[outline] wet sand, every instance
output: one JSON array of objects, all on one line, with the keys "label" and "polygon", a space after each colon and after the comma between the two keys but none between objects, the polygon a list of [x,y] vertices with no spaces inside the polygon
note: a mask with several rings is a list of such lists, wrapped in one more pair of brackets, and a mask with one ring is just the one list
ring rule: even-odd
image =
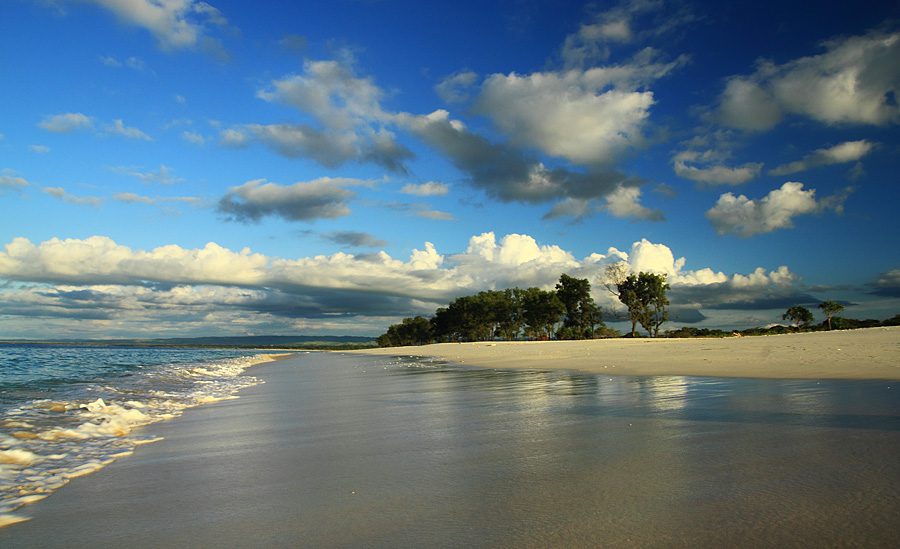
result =
[{"label": "wet sand", "polygon": [[561,369],[613,375],[665,376],[670,375],[783,379],[871,379],[900,380],[900,326],[866,329],[748,337],[677,339],[613,339],[578,341],[452,343],[352,351],[356,353],[377,356],[427,357],[475,367],[534,369]]},{"label": "wet sand", "polygon": [[144,447],[93,475],[78,478],[47,499],[16,511],[32,519],[0,530],[0,547],[369,547],[609,547],[898,546],[900,536],[896,526],[898,494],[895,480],[900,474],[900,403],[893,383],[876,381],[793,381],[708,378],[636,378],[544,371],[443,367],[430,363],[331,353],[313,353],[255,367],[248,372],[266,383],[242,390],[240,398],[191,409],[178,419],[146,427],[164,440]]}]

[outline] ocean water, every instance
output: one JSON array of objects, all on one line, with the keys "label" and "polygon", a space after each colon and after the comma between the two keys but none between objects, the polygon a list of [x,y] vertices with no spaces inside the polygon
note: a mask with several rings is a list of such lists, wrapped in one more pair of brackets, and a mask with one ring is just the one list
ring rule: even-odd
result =
[{"label": "ocean water", "polygon": [[0,526],[17,520],[12,513],[19,507],[42,499],[74,478],[91,473],[119,458],[130,455],[136,446],[158,440],[147,431],[136,432],[134,428],[178,416],[186,408],[233,397],[238,390],[259,383],[255,377],[239,375],[248,367],[268,359],[266,355],[256,352],[226,350],[14,345],[2,345],[0,349]]}]

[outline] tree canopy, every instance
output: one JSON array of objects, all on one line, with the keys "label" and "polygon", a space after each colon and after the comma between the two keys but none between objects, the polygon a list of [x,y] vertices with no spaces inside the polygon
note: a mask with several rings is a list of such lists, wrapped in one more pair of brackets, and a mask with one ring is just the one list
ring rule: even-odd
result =
[{"label": "tree canopy", "polygon": [[[632,274],[613,282],[619,300],[626,306],[632,327],[631,332],[632,337],[636,337],[636,327],[638,323],[653,337],[657,336],[661,325],[668,320],[668,309],[669,301],[665,293],[671,288],[666,281],[665,275],[645,272],[641,272],[636,275]],[[614,276],[624,274],[620,271],[616,272],[609,270]]]},{"label": "tree canopy", "polygon": [[[594,337],[598,330],[604,329],[599,308],[591,297],[589,281],[562,274],[554,292],[534,287],[523,289],[517,288],[483,291],[473,295],[456,298],[445,307],[437,309],[429,320],[423,317],[407,318],[400,323],[390,326],[387,332],[377,339],[379,346],[415,345],[434,342],[480,341],[498,339],[514,340],[522,336],[533,339],[581,339]],[[611,332],[603,330],[604,335]]]},{"label": "tree canopy", "polygon": [[844,310],[844,306],[837,302],[828,300],[819,304],[819,309],[821,309],[825,315],[827,322],[829,331],[832,329],[832,318]]},{"label": "tree canopy", "polygon": [[813,319],[812,313],[806,308],[800,305],[796,305],[787,309],[787,311],[782,315],[782,319],[791,321],[795,326],[798,329],[802,328],[809,324]]}]

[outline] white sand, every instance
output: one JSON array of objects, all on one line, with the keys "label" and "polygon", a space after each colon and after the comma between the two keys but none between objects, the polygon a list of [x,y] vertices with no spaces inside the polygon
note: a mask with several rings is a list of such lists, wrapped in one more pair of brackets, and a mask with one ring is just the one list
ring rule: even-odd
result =
[{"label": "white sand", "polygon": [[614,339],[579,341],[450,343],[353,351],[362,354],[388,356],[416,356],[437,358],[464,365],[492,368],[565,369],[594,373],[622,375],[679,375],[729,377],[823,379],[877,379],[900,380],[900,327],[879,328],[751,337],[676,339]]}]

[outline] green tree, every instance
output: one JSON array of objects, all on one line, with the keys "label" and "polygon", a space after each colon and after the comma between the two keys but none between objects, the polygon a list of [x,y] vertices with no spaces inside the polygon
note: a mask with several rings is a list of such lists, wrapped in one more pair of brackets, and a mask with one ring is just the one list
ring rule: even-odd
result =
[{"label": "green tree", "polygon": [[844,306],[834,301],[828,300],[820,303],[818,307],[822,310],[826,317],[829,331],[832,329],[832,318],[844,310]]},{"label": "green tree", "polygon": [[782,320],[790,320],[795,326],[795,328],[800,329],[804,327],[813,320],[813,315],[808,309],[800,305],[796,305],[787,309],[787,310],[782,316]]},{"label": "green tree", "polygon": [[526,326],[526,332],[533,337],[540,338],[549,338],[553,333],[553,328],[565,312],[565,307],[555,292],[542,290],[538,288],[528,288],[522,292],[522,301],[523,319]]},{"label": "green tree", "polygon": [[668,308],[669,302],[666,293],[670,288],[664,275],[644,272],[640,272],[637,276],[633,274],[619,280],[616,284],[617,295],[620,301],[626,306],[632,326],[631,333],[632,337],[636,337],[636,327],[639,322],[648,332],[652,337],[658,335],[659,328],[668,318]]},{"label": "green tree", "polygon": [[417,316],[413,318],[406,318],[399,324],[395,324],[390,326],[385,334],[378,337],[376,341],[380,347],[386,347],[416,345],[422,345],[432,342],[432,326],[429,320],[421,316]]},{"label": "green tree", "polygon": [[582,339],[592,337],[595,327],[601,323],[601,313],[590,294],[590,284],[588,280],[575,278],[563,273],[555,287],[557,296],[564,306],[565,314],[562,327],[557,335],[562,339]]},{"label": "green tree", "polygon": [[665,293],[671,288],[666,281],[666,276],[657,274],[641,272],[638,277],[641,293],[641,299],[644,304],[644,313],[641,317],[641,324],[653,337],[657,337],[661,325],[668,320],[668,309],[669,301]]}]

